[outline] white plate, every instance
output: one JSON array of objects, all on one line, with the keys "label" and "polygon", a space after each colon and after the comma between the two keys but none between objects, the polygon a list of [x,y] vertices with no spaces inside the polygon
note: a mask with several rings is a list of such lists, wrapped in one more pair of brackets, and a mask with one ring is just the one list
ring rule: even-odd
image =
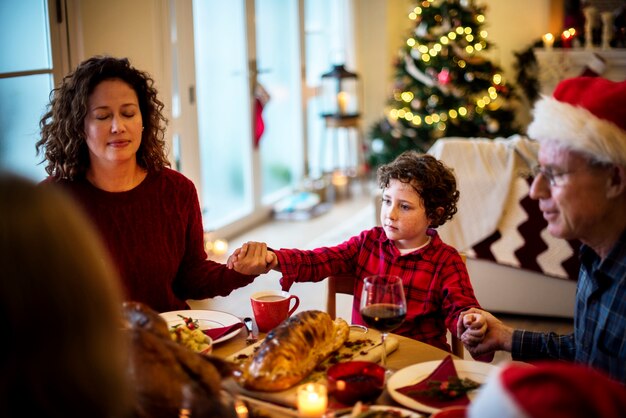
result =
[{"label": "white plate", "polygon": [[[402,418],[421,418],[425,416],[413,411],[398,407],[393,406],[379,405],[372,405],[368,406],[367,410],[382,411],[395,411],[401,414]],[[337,416],[338,418],[342,417],[347,418],[351,416],[351,411]]]},{"label": "white plate", "polygon": [[[419,363],[399,370],[390,377],[387,385],[387,389],[391,397],[397,402],[407,407],[429,413],[437,412],[441,409],[425,405],[395,390],[402,387],[415,384],[423,380],[437,368],[441,364],[441,360],[427,362]],[[479,383],[485,383],[489,374],[498,367],[496,366],[482,362],[474,361],[454,360],[455,367],[460,378],[469,378]],[[467,395],[471,400],[475,393],[471,393]]]},{"label": "white plate", "polygon": [[[237,323],[241,323],[241,320],[235,316],[231,314],[219,311],[205,310],[182,310],[178,311],[173,311],[165,312],[160,314],[167,322],[169,327],[177,325],[184,324],[184,320],[179,315],[192,318],[193,320],[197,320],[200,328],[202,330],[217,328],[233,325]],[[234,337],[241,331],[237,329],[217,339],[213,340],[214,344],[222,342]]]}]

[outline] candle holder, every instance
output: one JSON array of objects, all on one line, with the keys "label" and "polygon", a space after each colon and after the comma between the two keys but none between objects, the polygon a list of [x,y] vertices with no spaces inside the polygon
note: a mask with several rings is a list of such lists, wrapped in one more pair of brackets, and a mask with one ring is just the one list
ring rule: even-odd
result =
[{"label": "candle holder", "polygon": [[325,385],[317,383],[307,383],[297,387],[297,404],[299,416],[309,418],[316,417],[318,418],[323,416],[326,411],[328,402],[327,389]]},{"label": "candle holder", "polygon": [[359,116],[359,89],[359,79],[358,75],[347,70],[342,63],[334,66],[331,71],[322,75],[321,96],[322,101],[321,106],[321,112],[323,117],[343,118],[354,118]]}]

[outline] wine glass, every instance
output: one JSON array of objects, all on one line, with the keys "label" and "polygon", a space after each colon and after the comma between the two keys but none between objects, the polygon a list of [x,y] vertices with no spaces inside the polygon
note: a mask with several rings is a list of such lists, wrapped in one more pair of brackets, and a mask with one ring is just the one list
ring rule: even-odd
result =
[{"label": "wine glass", "polygon": [[364,321],[368,326],[381,332],[381,364],[386,370],[386,375],[389,376],[393,371],[387,368],[386,363],[386,352],[385,341],[389,331],[391,331],[399,327],[405,319],[407,312],[407,306],[401,278],[394,275],[382,275],[369,276],[365,278],[361,296],[360,307],[360,313]]}]

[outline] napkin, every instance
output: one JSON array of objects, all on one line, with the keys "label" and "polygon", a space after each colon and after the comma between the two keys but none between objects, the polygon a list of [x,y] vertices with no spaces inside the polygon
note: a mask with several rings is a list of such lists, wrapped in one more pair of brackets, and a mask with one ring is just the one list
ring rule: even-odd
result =
[{"label": "napkin", "polygon": [[423,392],[433,388],[428,383],[432,381],[443,382],[448,382],[449,377],[458,377],[457,372],[452,358],[449,354],[437,367],[430,375],[418,383],[396,389],[397,391],[410,398],[425,405],[435,408],[441,408],[450,406],[465,405],[469,405],[469,397],[465,394],[453,399],[441,399]]},{"label": "napkin", "polygon": [[244,323],[239,322],[232,325],[224,327],[214,328],[207,329],[203,330],[203,333],[209,336],[213,340],[219,339],[223,336],[228,334],[235,330],[236,330],[244,326]]}]

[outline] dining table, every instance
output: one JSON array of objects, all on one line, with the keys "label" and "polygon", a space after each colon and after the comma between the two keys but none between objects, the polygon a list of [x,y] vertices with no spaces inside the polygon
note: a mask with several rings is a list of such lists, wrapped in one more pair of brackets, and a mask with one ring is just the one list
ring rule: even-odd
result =
[{"label": "dining table", "polygon": [[[387,355],[387,367],[392,370],[398,370],[419,363],[437,360],[442,360],[451,353],[422,342],[396,334],[391,333],[388,335],[397,339],[398,343],[397,349]],[[239,352],[247,346],[246,338],[247,334],[244,328],[236,336],[218,344],[213,347],[212,355],[225,359],[234,354]],[[263,400],[246,397],[244,397],[245,401],[249,403],[267,416],[279,418],[288,417],[297,417],[298,413],[296,409],[286,407],[282,405],[277,405]],[[385,388],[380,396],[373,404],[403,407],[392,399]],[[258,338],[262,339],[265,335],[261,333]],[[452,355],[452,357],[458,359],[458,357]],[[329,418],[334,415],[328,414]]]}]

